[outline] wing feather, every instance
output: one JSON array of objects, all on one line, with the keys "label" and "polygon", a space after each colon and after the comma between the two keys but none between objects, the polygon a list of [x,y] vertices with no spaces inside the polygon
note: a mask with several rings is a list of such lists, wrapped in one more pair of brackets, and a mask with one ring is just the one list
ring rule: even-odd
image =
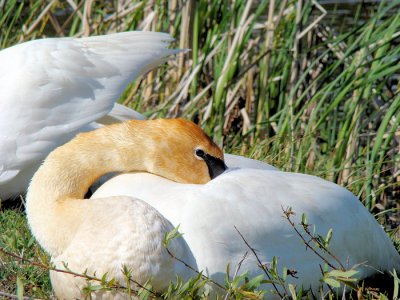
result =
[{"label": "wing feather", "polygon": [[111,111],[116,101],[129,83],[138,76],[166,60],[169,55],[180,51],[168,48],[171,37],[165,33],[145,32],[123,32],[109,35],[83,38],[62,38],[37,40],[21,44],[4,50],[0,52],[0,90],[2,91],[0,105],[0,196],[4,196],[5,192],[1,184],[13,177],[8,170],[17,175],[25,166],[42,160],[51,150],[68,140],[86,125],[104,116]]}]

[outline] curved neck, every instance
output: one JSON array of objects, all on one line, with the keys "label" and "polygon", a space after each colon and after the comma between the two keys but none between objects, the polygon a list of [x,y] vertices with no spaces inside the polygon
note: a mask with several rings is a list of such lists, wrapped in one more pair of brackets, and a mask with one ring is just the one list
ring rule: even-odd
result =
[{"label": "curved neck", "polygon": [[[113,134],[108,134],[109,128],[102,128],[98,130],[82,134],[63,146],[56,149],[49,155],[33,177],[29,187],[26,201],[27,215],[28,221],[33,233],[43,247],[53,256],[59,255],[70,242],[79,226],[85,218],[85,205],[90,205],[90,201],[82,200],[89,187],[100,177],[108,172],[139,171],[146,171],[145,163],[148,151],[144,148],[146,144],[143,140],[149,135],[137,134],[132,141],[132,133],[130,139],[137,147],[131,147],[132,143],[126,144],[125,135],[126,125],[122,123],[112,126]],[[128,146],[130,155],[124,155]],[[128,165],[130,170],[126,170]]]}]

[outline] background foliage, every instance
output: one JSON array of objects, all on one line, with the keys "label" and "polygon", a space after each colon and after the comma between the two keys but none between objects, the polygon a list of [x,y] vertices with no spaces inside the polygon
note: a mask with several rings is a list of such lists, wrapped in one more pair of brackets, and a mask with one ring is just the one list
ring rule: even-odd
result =
[{"label": "background foliage", "polygon": [[[362,4],[355,8],[353,19],[344,26],[329,27],[325,9],[315,0],[270,0],[246,1],[242,0],[104,1],[78,0],[59,1],[27,0],[2,0],[0,4],[0,47],[5,48],[24,41],[45,37],[87,36],[129,30],[150,30],[168,32],[177,39],[172,47],[192,50],[171,59],[168,64],[149,73],[129,86],[119,101],[151,118],[181,116],[197,122],[228,152],[236,153],[263,160],[284,170],[314,174],[335,182],[350,189],[392,234],[396,234],[400,220],[400,89],[399,81],[400,57],[400,1],[383,1],[378,5],[368,8],[369,18],[363,19],[366,9]],[[14,294],[17,286],[42,298],[42,287],[48,294],[49,288],[46,272],[31,270],[0,254],[0,288]],[[22,213],[2,207],[0,214],[1,228],[0,245],[28,256],[47,260],[39,250],[27,231]]]}]

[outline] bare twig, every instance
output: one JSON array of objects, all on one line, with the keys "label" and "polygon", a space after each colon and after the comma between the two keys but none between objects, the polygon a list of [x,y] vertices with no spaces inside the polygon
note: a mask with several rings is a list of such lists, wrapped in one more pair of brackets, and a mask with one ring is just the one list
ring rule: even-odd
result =
[{"label": "bare twig", "polygon": [[[134,3],[133,5],[127,8],[126,9],[126,5],[120,8],[122,9],[118,10],[109,16],[108,16],[103,20],[101,24],[103,24],[109,22],[113,22],[117,21],[121,19],[130,13],[138,9],[142,8],[143,4],[143,2],[137,2],[139,3]],[[97,29],[100,25],[100,23],[95,23],[97,24],[94,24],[92,29],[93,31]],[[116,30],[119,31],[121,30]]]},{"label": "bare twig", "polygon": [[[0,297],[4,297],[6,299],[16,299],[20,300],[20,297],[16,295],[8,293],[1,291],[0,292]],[[26,297],[25,296],[21,299],[28,300],[32,298]]]},{"label": "bare twig", "polygon": [[24,34],[25,36],[29,36],[35,29],[40,22],[41,22],[45,15],[49,12],[52,7],[56,2],[58,0],[52,0],[45,8],[41,13],[39,16],[32,25],[28,28]]},{"label": "bare twig", "polygon": [[311,30],[320,23],[320,21],[327,15],[327,11],[317,2],[318,1],[312,0],[313,5],[314,5],[320,10],[322,14],[308,26],[302,32],[298,34],[296,38],[299,39],[300,39]]},{"label": "bare twig", "polygon": [[191,266],[181,259],[177,257],[170,251],[168,247],[165,247],[166,250],[169,255],[174,259],[180,262],[181,263],[186,267],[194,272],[199,275],[201,275],[201,278],[206,280],[218,287],[224,290],[226,290],[226,288],[208,277],[197,270],[193,267]]},{"label": "bare twig", "polygon": [[80,11],[80,9],[83,5],[85,0],[80,1],[77,6],[73,0],[67,0],[68,4],[70,5],[73,10],[72,12],[65,21],[61,27],[62,32],[64,32],[65,28],[67,28],[68,24],[73,20],[76,13],[81,20],[83,19],[82,13]]},{"label": "bare twig", "polygon": [[[273,281],[270,275],[268,270],[265,265],[266,264],[263,264],[257,254],[255,249],[251,247],[251,246],[244,237],[241,233],[237,228],[238,227],[234,226],[235,229],[238,233],[246,245],[252,252],[256,258],[258,262],[260,267],[264,272],[266,274],[268,278],[271,282],[275,290],[281,299],[283,296],[279,291],[276,285]],[[285,293],[288,294],[286,290],[285,286],[282,287],[285,289]]]},{"label": "bare twig", "polygon": [[59,23],[56,17],[54,17],[50,10],[48,13],[48,15],[49,19],[57,35],[63,37],[64,35],[62,28]]}]

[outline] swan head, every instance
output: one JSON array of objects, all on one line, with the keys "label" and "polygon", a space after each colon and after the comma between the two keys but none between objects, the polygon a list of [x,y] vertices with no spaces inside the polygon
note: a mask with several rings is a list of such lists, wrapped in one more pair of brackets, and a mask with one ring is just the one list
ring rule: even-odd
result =
[{"label": "swan head", "polygon": [[206,135],[202,129],[192,122],[182,119],[158,119],[154,120],[141,121],[135,120],[132,129],[137,127],[138,122],[142,122],[147,128],[141,132],[148,134],[147,144],[143,147],[147,154],[142,156],[148,158],[144,162],[147,171],[178,182],[187,183],[204,184],[224,172],[227,168],[224,162],[223,151]]}]

